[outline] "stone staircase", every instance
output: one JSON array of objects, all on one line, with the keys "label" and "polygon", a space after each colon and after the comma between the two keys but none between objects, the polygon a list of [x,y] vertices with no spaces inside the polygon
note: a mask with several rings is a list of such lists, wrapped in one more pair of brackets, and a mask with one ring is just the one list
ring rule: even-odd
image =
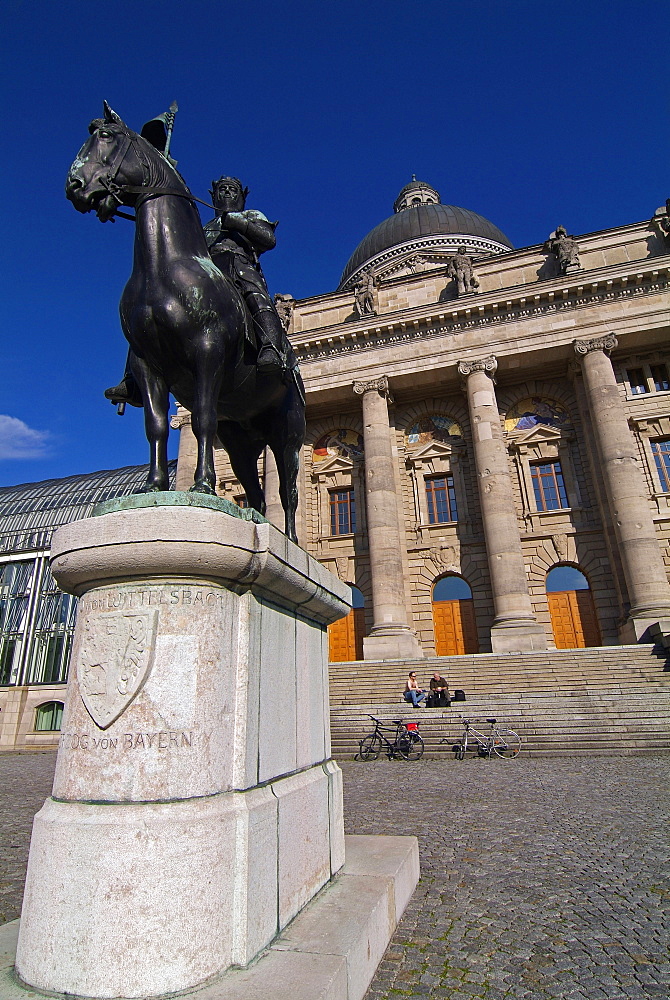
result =
[{"label": "stone staircase", "polygon": [[[520,654],[485,654],[433,658],[411,661],[361,661],[330,664],[331,734],[334,757],[349,760],[355,754],[360,739],[374,727],[368,714],[388,721],[399,718],[420,722],[420,732],[426,745],[426,755],[452,757],[451,747],[462,731],[461,718],[494,717],[520,734],[523,751],[532,755],[618,753],[670,749],[670,653],[661,646],[641,645],[565,650],[553,650]],[[453,702],[449,709],[412,709],[400,696],[409,670],[416,669],[420,686],[426,686],[435,669],[447,679],[450,691],[461,688],[466,694],[467,702]]]}]

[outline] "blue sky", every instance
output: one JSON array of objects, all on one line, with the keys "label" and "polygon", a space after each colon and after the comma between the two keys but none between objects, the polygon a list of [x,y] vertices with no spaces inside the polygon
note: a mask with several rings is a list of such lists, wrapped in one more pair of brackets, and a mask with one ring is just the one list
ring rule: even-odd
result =
[{"label": "blue sky", "polygon": [[670,194],[670,105],[667,80],[668,3],[664,0],[589,0],[551,5],[534,0],[414,0],[320,0],[69,1],[4,0],[0,16],[3,153],[1,394],[0,399],[0,486],[144,462],[148,458],[140,410],[119,418],[101,393],[121,376],[126,351],[116,307],[131,265],[132,224],[119,219],[114,225],[77,214],[62,194],[66,172],[105,99],[134,129],[179,100],[172,150],[193,193],[204,199],[212,179],[222,173],[239,175],[251,189],[248,204],[279,220],[277,249],[262,259],[270,290],[302,296],[334,290],[347,259],[368,230],[392,213],[394,198],[413,173],[437,187],[444,201],[485,214],[519,247],[542,242],[560,222],[576,235],[649,218]]}]

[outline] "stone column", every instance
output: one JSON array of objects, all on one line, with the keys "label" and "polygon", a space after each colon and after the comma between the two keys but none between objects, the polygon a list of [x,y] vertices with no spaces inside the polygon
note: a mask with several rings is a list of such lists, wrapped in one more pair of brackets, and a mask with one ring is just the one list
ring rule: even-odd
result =
[{"label": "stone column", "polygon": [[478,360],[461,361],[458,365],[459,373],[466,378],[466,389],[473,437],[476,471],[495,613],[491,634],[492,652],[528,651],[547,648],[544,627],[536,621],[529,594],[515,504],[505,445],[495,395],[493,378],[498,364],[494,356]]},{"label": "stone column", "polygon": [[366,507],[374,622],[371,634],[363,639],[364,659],[415,659],[424,655],[416,635],[408,624],[407,603],[401,549],[402,544],[393,466],[393,454],[388,414],[389,385],[386,376],[366,382],[355,382],[353,387],[356,394],[362,395],[364,436]]},{"label": "stone column", "polygon": [[271,449],[266,446],[264,454],[264,473],[263,488],[266,504],[266,518],[280,530],[284,531],[285,521],[284,511],[281,503],[279,491],[279,480],[275,457]]},{"label": "stone column", "polygon": [[670,590],[638,460],[637,449],[622,405],[614,371],[608,355],[619,343],[614,335],[574,343],[575,351],[582,364],[583,378],[596,442],[630,603],[629,617],[619,635],[623,642],[633,642],[643,639],[650,640],[649,631],[662,619],[670,619]]},{"label": "stone column", "polygon": [[190,411],[178,404],[177,413],[170,419],[170,426],[174,429],[179,429],[180,434],[175,485],[175,489],[179,491],[188,491],[193,485],[195,471],[197,460],[197,442],[192,429]]}]

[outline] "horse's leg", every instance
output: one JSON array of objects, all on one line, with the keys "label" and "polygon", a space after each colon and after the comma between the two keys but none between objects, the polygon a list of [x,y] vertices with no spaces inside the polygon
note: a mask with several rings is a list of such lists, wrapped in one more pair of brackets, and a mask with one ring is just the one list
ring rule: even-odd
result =
[{"label": "horse's leg", "polygon": [[297,482],[300,450],[304,441],[305,433],[305,420],[304,405],[297,391],[293,388],[289,404],[273,424],[273,432],[278,426],[278,430],[271,435],[269,443],[275,457],[278,472],[280,497],[285,515],[285,533],[293,541],[297,543],[296,522],[296,514],[298,503],[298,491]]},{"label": "horse's leg", "polygon": [[168,418],[169,404],[169,392],[164,379],[154,374],[143,360],[131,353],[130,360],[131,371],[140,389],[143,401],[146,436],[150,446],[150,470],[145,484],[140,492],[164,491],[169,489],[167,446],[169,430]]},{"label": "horse's leg", "polygon": [[244,489],[249,505],[264,516],[266,509],[265,497],[259,480],[257,461],[264,445],[253,438],[240,426],[229,421],[221,421],[218,425],[218,436],[228,455],[234,473]]},{"label": "horse's leg", "polygon": [[209,352],[203,351],[197,359],[198,366],[195,379],[196,398],[192,413],[192,428],[198,446],[197,462],[193,485],[190,491],[216,495],[216,479],[213,454],[214,446],[214,439],[217,429],[217,404],[221,378],[221,358],[210,356]]}]

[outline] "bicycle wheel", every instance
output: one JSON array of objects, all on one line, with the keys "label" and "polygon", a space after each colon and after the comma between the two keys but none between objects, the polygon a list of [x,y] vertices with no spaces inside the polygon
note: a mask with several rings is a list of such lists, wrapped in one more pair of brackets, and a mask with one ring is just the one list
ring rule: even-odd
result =
[{"label": "bicycle wheel", "polygon": [[409,761],[416,761],[420,759],[424,751],[424,743],[420,735],[415,732],[408,732],[398,743],[398,751],[403,759]]},{"label": "bicycle wheel", "polygon": [[499,729],[493,735],[493,751],[500,757],[508,759],[515,758],[520,752],[520,746],[521,742],[520,738],[515,732],[505,729]]},{"label": "bicycle wheel", "polygon": [[359,750],[354,759],[360,761],[366,762],[376,760],[379,758],[382,746],[381,738],[373,734],[366,737],[359,743]]}]

